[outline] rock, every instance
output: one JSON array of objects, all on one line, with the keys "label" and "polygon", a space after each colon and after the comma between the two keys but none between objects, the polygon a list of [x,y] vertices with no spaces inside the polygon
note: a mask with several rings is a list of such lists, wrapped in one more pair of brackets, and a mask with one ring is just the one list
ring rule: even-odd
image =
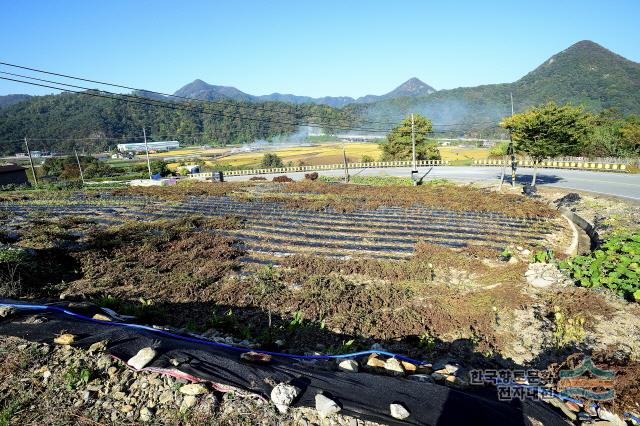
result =
[{"label": "rock", "polygon": [[197,401],[196,397],[192,395],[186,395],[184,398],[180,407],[180,413],[184,413],[195,405]]},{"label": "rock", "polygon": [[394,358],[390,358],[384,363],[384,367],[387,372],[392,375],[396,376],[400,376],[405,374],[405,371],[401,363],[398,359]]},{"label": "rock", "polygon": [[195,396],[196,395],[200,395],[208,393],[208,390],[204,385],[196,383],[191,383],[193,384],[188,384],[181,387],[179,390],[182,394]]},{"label": "rock", "polygon": [[438,373],[440,372],[435,372],[431,374],[431,378],[436,382],[442,382],[446,380],[448,376],[446,374]]},{"label": "rock", "polygon": [[102,351],[106,349],[107,344],[106,340],[104,340],[91,344],[88,350],[89,352],[93,352]]},{"label": "rock", "polygon": [[430,375],[434,372],[433,367],[431,364],[423,364],[418,366],[417,365],[416,372],[414,373],[419,374]]},{"label": "rock", "polygon": [[48,381],[52,374],[49,370],[45,370],[42,374],[43,374],[43,381],[46,385],[48,382]]},{"label": "rock", "polygon": [[465,389],[469,387],[469,382],[463,378],[451,375],[446,377],[445,381],[445,385],[456,389]]},{"label": "rock", "polygon": [[250,352],[246,352],[241,354],[240,358],[243,360],[250,362],[259,363],[267,363],[271,362],[273,356],[269,355],[252,351]]},{"label": "rock", "polygon": [[390,405],[390,410],[391,416],[397,419],[402,420],[408,418],[410,414],[408,410],[403,404],[397,403],[393,403],[391,404]]},{"label": "rock", "polygon": [[417,366],[414,364],[409,362],[403,361],[401,361],[401,365],[406,373],[409,374],[413,374],[417,372]]},{"label": "rock", "polygon": [[341,408],[336,401],[322,394],[317,394],[315,397],[315,403],[316,409],[319,414],[323,418],[339,412]]},{"label": "rock", "polygon": [[359,369],[359,365],[358,365],[357,361],[349,359],[345,360],[343,360],[339,362],[338,367],[340,370],[344,371],[357,373]]},{"label": "rock", "polygon": [[153,412],[148,408],[147,407],[143,407],[140,411],[139,416],[140,421],[145,422],[149,422],[151,421],[153,416]]},{"label": "rock", "polygon": [[598,417],[603,420],[608,421],[613,425],[618,426],[625,426],[626,422],[623,420],[617,415],[601,407],[600,406],[597,410]]},{"label": "rock", "polygon": [[574,412],[579,412],[581,411],[581,407],[577,404],[571,401],[566,401],[565,404],[565,406],[569,409]]},{"label": "rock", "polygon": [[158,400],[160,404],[165,404],[170,402],[174,400],[174,398],[173,393],[169,391],[165,391],[160,395],[159,400]]},{"label": "rock", "polygon": [[383,346],[379,343],[374,343],[371,347],[370,349],[376,351],[383,351],[385,350]]},{"label": "rock", "polygon": [[384,368],[385,366],[385,361],[382,360],[378,358],[377,354],[371,354],[368,358],[367,362],[367,366],[375,369],[376,368]]},{"label": "rock", "polygon": [[456,374],[456,373],[460,368],[460,366],[456,364],[451,364],[447,363],[444,368],[447,372],[449,374]]},{"label": "rock", "polygon": [[69,345],[73,343],[75,339],[75,335],[66,333],[59,336],[54,339],[54,343],[60,345]]},{"label": "rock", "polygon": [[3,305],[5,306],[0,306],[0,317],[5,318],[12,315],[16,312],[17,312],[17,309],[11,306],[9,306]]},{"label": "rock", "polygon": [[93,316],[92,318],[96,320],[110,322],[112,321],[111,318],[105,315],[99,313],[94,315]]},{"label": "rock", "polygon": [[139,350],[137,354],[133,357],[128,360],[127,364],[137,370],[144,368],[147,364],[153,360],[156,355],[156,351],[150,347],[146,347],[140,350]]},{"label": "rock", "polygon": [[131,405],[124,405],[121,409],[122,412],[124,413],[128,413],[134,410],[134,407]]},{"label": "rock", "polygon": [[288,410],[289,407],[293,402],[299,395],[301,391],[298,387],[288,384],[280,383],[272,389],[270,396],[271,396],[271,400],[276,406],[280,412],[280,413],[285,414]]}]

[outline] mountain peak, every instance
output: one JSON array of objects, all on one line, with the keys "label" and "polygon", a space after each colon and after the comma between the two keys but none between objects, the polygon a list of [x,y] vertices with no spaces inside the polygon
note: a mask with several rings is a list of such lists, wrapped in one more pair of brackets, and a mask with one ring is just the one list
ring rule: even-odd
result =
[{"label": "mountain peak", "polygon": [[435,89],[422,81],[415,77],[413,77],[408,80],[386,95],[384,96],[388,96],[390,95],[395,97],[400,96],[423,96],[435,92]]}]

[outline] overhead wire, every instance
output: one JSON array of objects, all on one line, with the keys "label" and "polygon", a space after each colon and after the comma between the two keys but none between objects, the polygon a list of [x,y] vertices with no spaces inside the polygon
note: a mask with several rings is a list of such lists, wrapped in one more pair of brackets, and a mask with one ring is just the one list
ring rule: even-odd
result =
[{"label": "overhead wire", "polygon": [[[140,92],[155,94],[163,96],[195,102],[201,102],[209,104],[218,104],[231,106],[239,108],[245,108],[273,112],[289,114],[294,114],[289,112],[276,110],[257,105],[240,105],[236,103],[220,100],[203,100],[145,89],[136,88],[129,86],[81,77],[73,76],[68,74],[64,74],[5,62],[0,62],[1,65],[57,76],[65,78],[88,82]],[[494,121],[488,121],[486,122],[462,123],[433,124],[437,127],[446,127],[462,125],[498,124]],[[390,122],[367,120],[359,120],[360,123],[380,124],[396,126],[398,122]],[[319,116],[306,116],[311,117],[322,118]],[[143,96],[141,97],[145,99],[151,99]]]}]

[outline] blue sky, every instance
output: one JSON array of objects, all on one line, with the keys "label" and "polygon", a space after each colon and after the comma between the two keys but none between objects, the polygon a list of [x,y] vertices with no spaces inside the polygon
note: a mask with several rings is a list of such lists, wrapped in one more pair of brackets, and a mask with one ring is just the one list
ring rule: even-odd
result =
[{"label": "blue sky", "polygon": [[[137,87],[171,93],[197,77],[213,84],[234,86],[248,93],[259,95],[276,92],[313,96],[383,94],[414,75],[438,89],[515,81],[554,54],[583,39],[590,39],[629,59],[640,62],[640,1],[539,0],[535,1],[299,1],[168,1],[156,0],[62,1],[2,0],[2,13],[0,61],[24,65]],[[51,91],[0,80],[0,94],[19,93],[43,94]]]}]

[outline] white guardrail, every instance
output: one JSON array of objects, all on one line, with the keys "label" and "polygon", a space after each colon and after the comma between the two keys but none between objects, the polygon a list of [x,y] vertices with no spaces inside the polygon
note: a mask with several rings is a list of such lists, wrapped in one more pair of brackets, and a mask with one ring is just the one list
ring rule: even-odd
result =
[{"label": "white guardrail", "polygon": [[[228,176],[255,175],[266,174],[318,171],[344,169],[344,164],[331,164],[329,165],[300,166],[260,169],[223,171],[223,175]],[[392,161],[388,162],[351,163],[347,164],[349,169],[375,168],[400,167],[412,167],[412,161]],[[439,166],[448,165],[449,161],[435,160],[422,160],[416,162],[417,166],[425,167],[426,166]],[[204,179],[212,177],[214,174],[210,172],[206,173],[198,173],[190,174],[189,177],[193,179]]]},{"label": "white guardrail", "polygon": [[[581,170],[605,171],[622,172],[627,172],[627,165],[623,164],[613,163],[589,162],[569,161],[542,161],[537,164],[537,167],[546,168],[578,169]],[[505,165],[509,167],[511,163],[510,160],[474,160],[473,165],[476,166],[501,166]],[[521,160],[516,162],[519,167],[534,167],[534,162],[530,160]]]}]

